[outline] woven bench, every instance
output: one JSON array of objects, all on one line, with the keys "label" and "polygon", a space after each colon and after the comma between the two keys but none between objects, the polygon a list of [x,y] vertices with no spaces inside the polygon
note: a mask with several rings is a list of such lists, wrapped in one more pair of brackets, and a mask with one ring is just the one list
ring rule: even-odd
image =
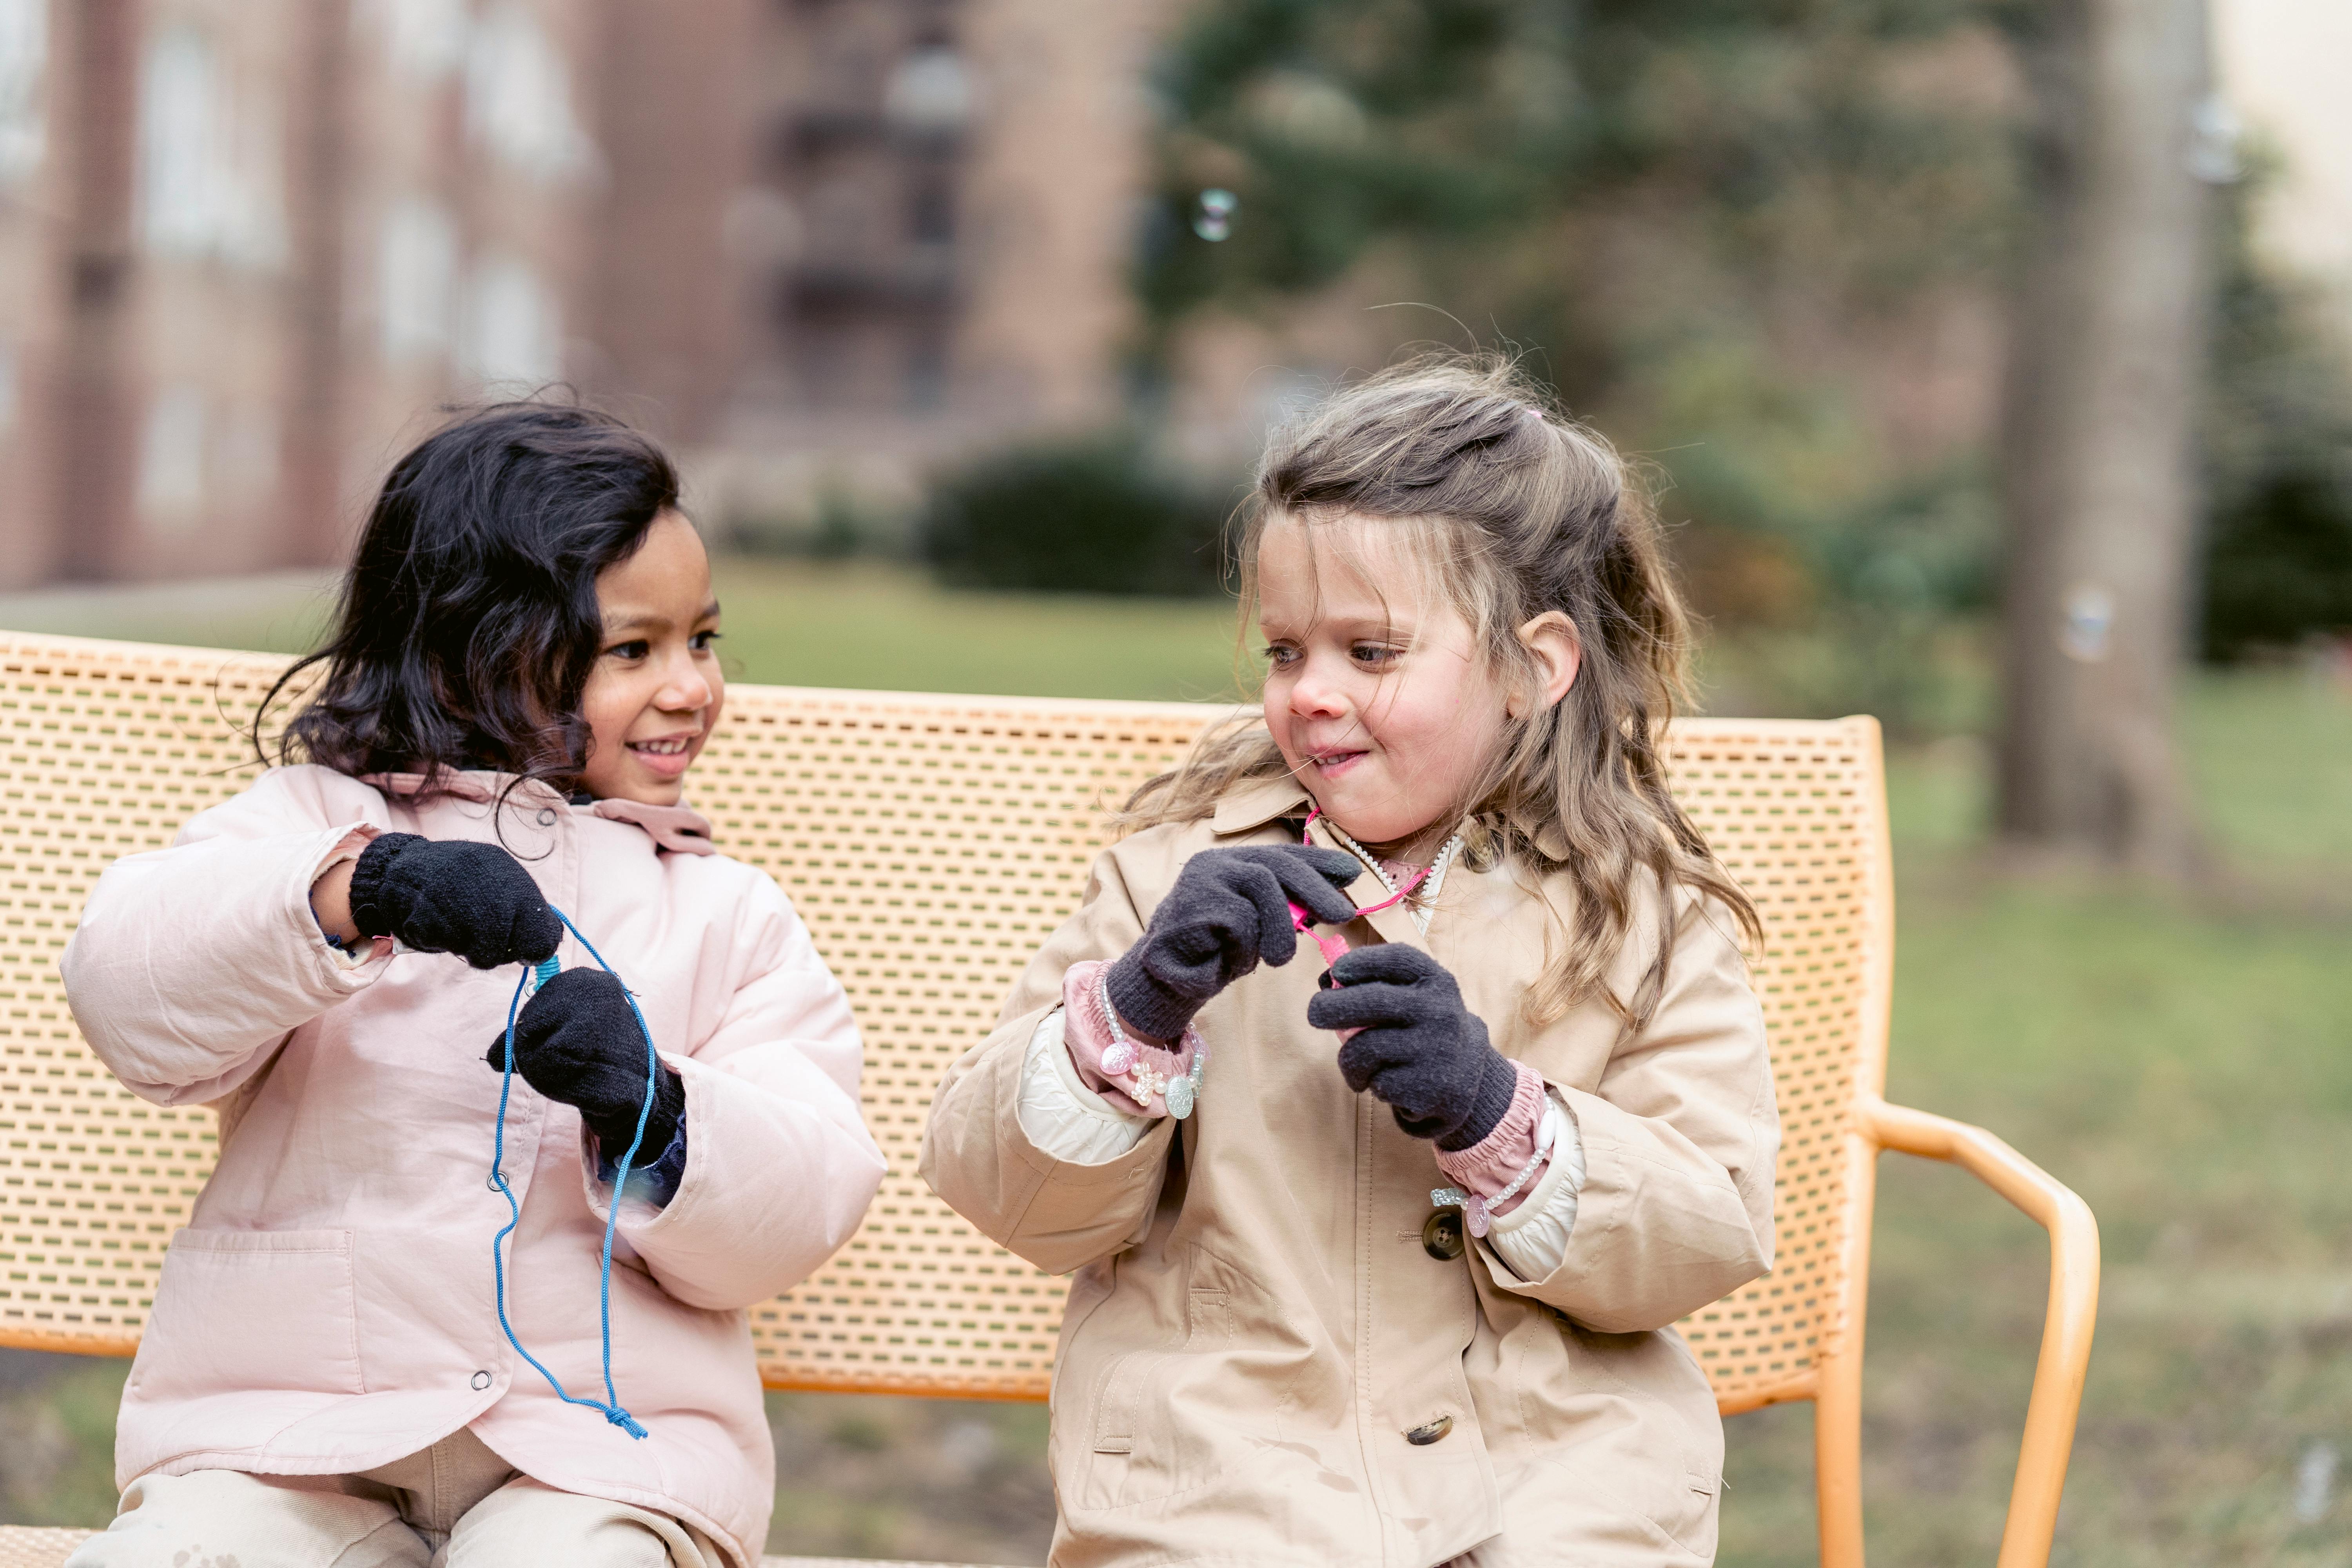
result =
[{"label": "woven bench", "polygon": [[[788,889],[856,1007],[866,1040],[864,1110],[892,1168],[861,1232],[808,1282],[751,1314],[761,1378],[776,1389],[1044,1400],[1066,1287],[983,1239],[926,1189],[914,1169],[931,1090],[952,1058],[983,1034],[1027,956],[1075,906],[1103,835],[1102,806],[1175,761],[1222,710],[1191,705],[926,695],[736,686],[692,781],[723,851],[768,870]],[[1776,1194],[1777,1268],[1681,1325],[1727,1415],[1793,1400],[1814,1400],[1822,1561],[1836,1568],[1863,1563],[1859,1464],[1863,1332],[1875,1158],[1885,1148],[1960,1163],[2046,1227],[2053,1255],[2048,1311],[1999,1565],[2030,1568],[2046,1562],[2088,1358],[2097,1286],[2096,1227],[2081,1199],[1985,1131],[1883,1101],[1895,926],[1882,760],[1875,721],[1685,720],[1667,744],[1677,795],[1758,905],[1768,939],[1755,974],[1764,1000],[1785,1132]],[[127,1093],[87,1052],[68,1009],[56,963],[92,883],[114,857],[167,844],[187,817],[244,787],[258,772],[240,731],[287,660],[280,657],[0,633],[0,1345],[125,1357],[133,1352],[167,1245],[204,1182],[216,1142],[210,1111],[156,1108]],[[79,1531],[0,1530],[0,1568],[59,1563]]]}]

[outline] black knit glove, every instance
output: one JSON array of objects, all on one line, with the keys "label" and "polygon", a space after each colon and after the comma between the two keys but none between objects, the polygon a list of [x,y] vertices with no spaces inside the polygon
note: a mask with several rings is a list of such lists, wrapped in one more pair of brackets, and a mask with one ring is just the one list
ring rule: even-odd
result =
[{"label": "black knit glove", "polygon": [[1154,912],[1142,940],[1112,964],[1106,978],[1110,1001],[1122,1020],[1139,1033],[1159,1040],[1175,1040],[1200,1008],[1234,981],[1265,963],[1282,966],[1294,955],[1298,937],[1288,907],[1295,902],[1324,923],[1345,923],[1358,911],[1340,891],[1364,872],[1360,861],[1342,851],[1286,845],[1201,850],[1185,862],[1171,889]]},{"label": "black knit glove", "polygon": [[1329,972],[1333,985],[1310,999],[1307,1016],[1312,1027],[1359,1031],[1339,1049],[1339,1066],[1351,1090],[1370,1092],[1390,1105],[1400,1127],[1413,1137],[1435,1140],[1438,1148],[1453,1152],[1470,1148],[1490,1134],[1509,1110],[1517,1087],[1517,1068],[1490,1045],[1486,1025],[1465,1008],[1455,978],[1424,952],[1394,942],[1344,953]]},{"label": "black knit glove", "polygon": [[[646,1090],[648,1046],[619,980],[601,970],[581,968],[564,971],[544,984],[524,1005],[515,1024],[516,1070],[545,1098],[578,1107],[606,1160],[615,1161],[629,1148]],[[680,1077],[664,1064],[657,1073],[655,1106],[646,1120],[637,1163],[649,1165],[668,1148],[685,1111],[685,1092]],[[505,1069],[506,1037],[501,1030],[485,1058],[494,1069]]]},{"label": "black knit glove", "polygon": [[356,929],[365,936],[393,935],[411,948],[424,952],[457,952],[474,967],[488,970],[511,963],[538,963],[555,953],[564,930],[528,871],[509,852],[497,845],[462,840],[433,841],[413,834],[383,834],[360,855],[352,877],[349,900]]}]

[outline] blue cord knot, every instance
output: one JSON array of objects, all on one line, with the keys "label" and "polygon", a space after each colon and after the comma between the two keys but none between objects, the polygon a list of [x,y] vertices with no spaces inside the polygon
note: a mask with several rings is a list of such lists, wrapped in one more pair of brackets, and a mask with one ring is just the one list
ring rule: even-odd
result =
[{"label": "blue cord knot", "polygon": [[[511,1218],[492,1240],[499,1322],[513,1350],[542,1375],[561,1401],[599,1411],[608,1422],[640,1440],[649,1432],[619,1404],[613,1381],[610,1293],[614,1242],[622,1194],[632,1163],[639,1152],[658,1087],[659,1060],[651,1033],[634,994],[622,986],[646,1045],[648,1069],[646,1091],[634,1137],[618,1163],[604,1237],[600,1281],[600,1322],[604,1401],[585,1399],[568,1394],[553,1373],[523,1347],[509,1319],[506,1302],[506,1262],[503,1245],[520,1224],[520,1205],[502,1171],[504,1130],[515,1067],[514,1038],[517,1016],[526,987],[543,987],[562,972],[560,960],[553,955],[535,965],[526,965],[510,1001],[490,1184],[508,1200]],[[602,969],[620,978],[565,914],[550,909]]]}]

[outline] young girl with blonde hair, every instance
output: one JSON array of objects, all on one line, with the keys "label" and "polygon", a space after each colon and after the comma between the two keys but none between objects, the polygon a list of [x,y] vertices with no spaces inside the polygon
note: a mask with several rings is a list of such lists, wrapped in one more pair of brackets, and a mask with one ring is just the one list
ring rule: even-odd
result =
[{"label": "young girl with blonde hair", "polygon": [[1598,436],[1557,416],[1502,362],[1443,360],[1411,364],[1339,392],[1271,443],[1242,539],[1245,593],[1266,642],[1263,712],[1137,792],[1074,917],[1047,942],[1007,1002],[997,1031],[956,1063],[937,1096],[922,1166],[937,1191],[993,1238],[1046,1270],[1075,1273],[1056,1367],[1051,1460],[1059,1502],[1055,1568],[1134,1563],[1662,1565],[1713,1558],[1723,1438],[1707,1380],[1670,1325],[1769,1268],[1779,1127],[1760,1013],[1740,952],[1755,914],[1672,797],[1655,736],[1683,689],[1687,628],[1640,489]]}]

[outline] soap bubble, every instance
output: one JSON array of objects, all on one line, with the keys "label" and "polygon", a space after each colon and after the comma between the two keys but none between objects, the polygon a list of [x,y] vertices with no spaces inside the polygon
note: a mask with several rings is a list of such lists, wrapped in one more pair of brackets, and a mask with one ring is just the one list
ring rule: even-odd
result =
[{"label": "soap bubble", "polygon": [[1192,223],[1193,231],[1202,239],[1213,243],[1225,240],[1230,236],[1233,216],[1238,207],[1238,199],[1232,192],[1220,188],[1212,188],[1201,192]]}]

